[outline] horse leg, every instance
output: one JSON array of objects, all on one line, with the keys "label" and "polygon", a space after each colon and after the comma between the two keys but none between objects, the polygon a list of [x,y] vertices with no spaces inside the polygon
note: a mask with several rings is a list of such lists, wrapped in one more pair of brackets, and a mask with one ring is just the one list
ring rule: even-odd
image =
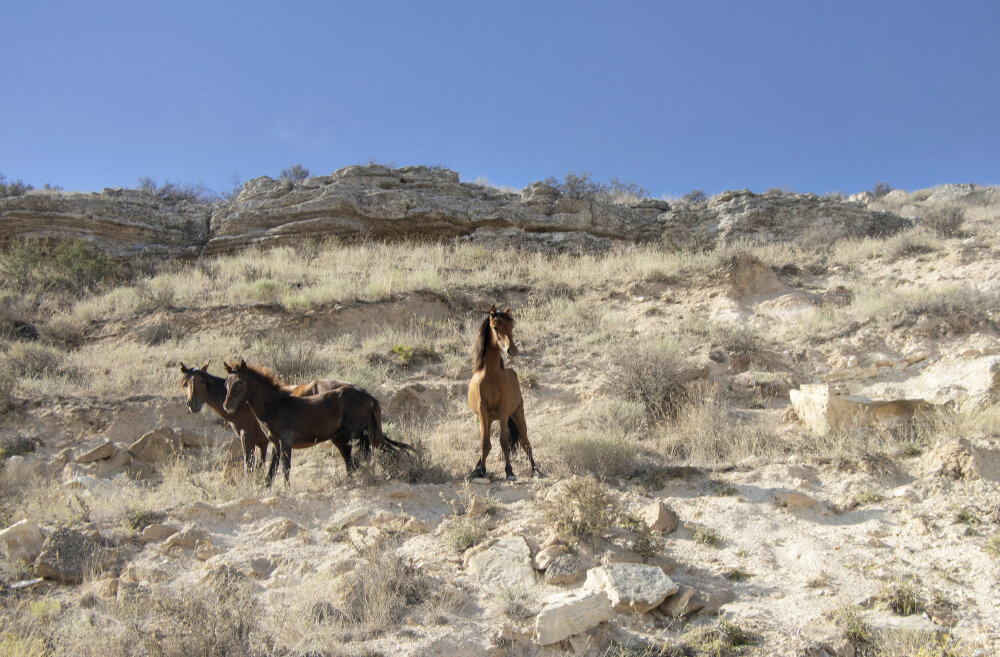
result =
[{"label": "horse leg", "polygon": [[349,436],[338,433],[334,438],[333,442],[341,454],[345,462],[347,474],[350,475],[357,469],[357,464],[352,457],[351,445],[349,441]]},{"label": "horse leg", "polygon": [[245,474],[249,476],[252,472],[254,468],[255,445],[252,445],[247,431],[243,430],[237,432],[240,439],[243,450],[244,458],[244,464]]},{"label": "horse leg", "polygon": [[292,439],[282,439],[279,444],[281,453],[282,465],[286,488],[290,487],[291,450],[292,446]]},{"label": "horse leg", "polygon": [[487,476],[486,465],[486,459],[491,449],[490,436],[490,428],[492,423],[489,418],[488,411],[484,408],[480,408],[478,415],[480,424],[481,440],[481,458],[478,462],[476,467],[467,477],[467,479],[484,478]]},{"label": "horse leg", "polygon": [[518,441],[528,458],[533,472],[537,476],[542,477],[544,475],[534,462],[531,445],[528,439],[527,431],[523,407],[523,402],[514,412],[511,417],[517,428],[519,435]]},{"label": "horse leg", "polygon": [[279,444],[275,444],[272,450],[272,455],[270,464],[265,479],[265,483],[266,487],[270,487],[277,472],[280,448]]},{"label": "horse leg", "polygon": [[507,418],[501,418],[499,422],[501,450],[502,449],[505,465],[506,480],[509,482],[516,480],[510,461],[510,444]]}]

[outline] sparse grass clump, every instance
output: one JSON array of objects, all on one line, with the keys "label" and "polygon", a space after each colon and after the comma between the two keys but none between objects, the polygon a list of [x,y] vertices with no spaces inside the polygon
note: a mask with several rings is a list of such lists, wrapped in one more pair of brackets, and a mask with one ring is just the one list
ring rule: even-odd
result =
[{"label": "sparse grass clump", "polygon": [[680,641],[685,651],[678,653],[684,655],[691,654],[709,657],[725,657],[740,653],[743,647],[753,645],[754,637],[748,632],[733,622],[725,618],[721,618],[710,625],[697,627],[685,632]]},{"label": "sparse grass clump", "polygon": [[623,527],[633,532],[635,537],[631,545],[631,550],[636,553],[647,558],[662,555],[664,551],[664,547],[661,541],[655,537],[649,527],[642,519],[630,514],[626,514],[621,521]]},{"label": "sparse grass clump", "polygon": [[617,498],[598,481],[590,476],[574,476],[561,483],[559,491],[550,495],[544,511],[544,517],[547,523],[553,527],[559,537],[569,543],[595,538],[607,531],[620,515],[620,505]]},{"label": "sparse grass clump", "polygon": [[992,534],[988,539],[986,545],[986,552],[995,559],[1000,560],[1000,531],[999,531]]},{"label": "sparse grass clump", "polygon": [[956,512],[954,520],[956,523],[970,526],[974,526],[980,524],[981,520],[976,509],[972,507],[967,506],[961,508]]},{"label": "sparse grass clump", "polygon": [[718,324],[713,327],[710,333],[713,345],[727,354],[738,368],[745,369],[755,362],[755,359],[759,358],[764,349],[764,340],[759,330],[754,325],[742,324]]},{"label": "sparse grass clump", "polygon": [[480,518],[476,518],[465,516],[456,516],[449,520],[446,532],[446,541],[457,551],[462,552],[480,543],[485,537],[487,532],[484,520]]},{"label": "sparse grass clump", "polygon": [[13,456],[27,454],[35,451],[36,447],[36,443],[32,440],[26,437],[19,435],[0,437],[0,461],[4,460]]},{"label": "sparse grass clump", "polygon": [[703,525],[698,525],[692,528],[693,534],[693,539],[700,544],[712,547],[717,547],[721,544],[722,540],[718,533],[714,530]]},{"label": "sparse grass clump", "polygon": [[832,618],[837,625],[845,634],[848,640],[855,646],[861,646],[869,644],[874,637],[872,630],[865,620],[862,614],[863,610],[857,606],[845,606],[837,609],[832,612]]}]

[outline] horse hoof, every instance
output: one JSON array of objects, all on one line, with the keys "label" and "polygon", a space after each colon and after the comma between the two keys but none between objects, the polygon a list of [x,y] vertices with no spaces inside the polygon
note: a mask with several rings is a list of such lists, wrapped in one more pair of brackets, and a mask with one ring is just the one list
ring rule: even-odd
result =
[{"label": "horse hoof", "polygon": [[477,479],[486,478],[486,473],[485,469],[481,469],[477,468],[472,471],[467,475],[466,480],[471,481]]},{"label": "horse hoof", "polygon": [[537,479],[541,478],[545,478],[545,476],[540,469],[535,468],[533,471],[533,477]]},{"label": "horse hoof", "polygon": [[517,478],[515,475],[511,473],[506,475],[506,479],[508,482],[512,482],[517,480]]}]

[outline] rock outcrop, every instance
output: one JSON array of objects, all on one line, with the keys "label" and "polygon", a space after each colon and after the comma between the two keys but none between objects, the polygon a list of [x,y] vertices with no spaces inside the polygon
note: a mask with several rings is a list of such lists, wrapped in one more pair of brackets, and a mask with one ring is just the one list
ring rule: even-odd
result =
[{"label": "rock outcrop", "polygon": [[106,189],[99,193],[74,193],[32,192],[19,196],[0,199],[0,244],[23,238],[87,239],[113,256],[123,258],[141,254],[169,256],[196,256],[208,238],[211,204],[186,202],[170,203],[151,193],[136,190]]},{"label": "rock outcrop", "polygon": [[893,214],[872,210],[860,203],[807,195],[759,195],[747,191],[725,192],[703,203],[670,202],[645,198],[621,202],[600,195],[576,199],[545,183],[535,182],[518,193],[460,181],[457,171],[419,166],[394,169],[378,165],[344,167],[330,175],[294,182],[263,177],[248,181],[236,198],[214,204],[165,200],[154,194],[137,190],[107,189],[99,193],[64,193],[35,191],[16,197],[0,199],[0,244],[19,238],[86,238],[115,256],[125,258],[141,252],[169,256],[190,256],[238,251],[251,246],[269,247],[311,239],[438,240],[455,239],[483,241],[544,250],[573,251],[604,249],[616,243],[655,242],[708,245],[736,240],[787,241],[820,234],[825,241],[848,235],[859,236],[891,233],[910,223]]}]

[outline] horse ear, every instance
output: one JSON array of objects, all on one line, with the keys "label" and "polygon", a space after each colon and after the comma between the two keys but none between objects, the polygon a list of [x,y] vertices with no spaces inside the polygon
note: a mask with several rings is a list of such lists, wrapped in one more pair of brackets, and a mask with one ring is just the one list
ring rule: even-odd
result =
[{"label": "horse ear", "polygon": [[245,359],[242,359],[242,357],[239,365],[239,369],[246,369],[247,367],[247,365]]},{"label": "horse ear", "polygon": [[511,310],[511,307],[508,305],[504,311],[505,314],[510,314]]},{"label": "horse ear", "polygon": [[186,375],[186,374],[190,373],[190,369],[186,367],[183,363],[184,362],[180,362],[180,369],[182,373]]},{"label": "horse ear", "polygon": [[234,371],[230,364],[224,361],[223,363],[225,371],[230,374]]},{"label": "horse ear", "polygon": [[207,373],[209,367],[210,361],[206,361],[200,368],[200,370]]},{"label": "horse ear", "polygon": [[493,316],[496,314],[496,306],[494,305],[492,305],[489,312],[490,315]]}]

